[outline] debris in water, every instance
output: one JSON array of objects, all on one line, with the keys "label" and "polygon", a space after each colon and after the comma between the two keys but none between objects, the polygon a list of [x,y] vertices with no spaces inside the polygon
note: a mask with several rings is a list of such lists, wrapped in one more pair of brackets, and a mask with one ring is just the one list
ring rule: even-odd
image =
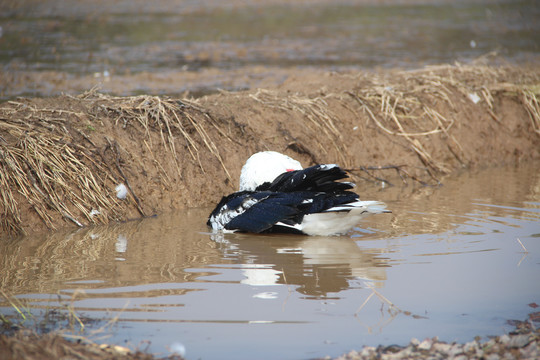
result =
[{"label": "debris in water", "polygon": [[119,234],[116,241],[115,246],[115,248],[116,252],[125,253],[127,250],[127,239],[123,234]]},{"label": "debris in water", "polygon": [[173,353],[182,356],[180,357],[185,357],[186,352],[186,348],[185,347],[182,343],[178,342],[173,342],[175,343],[171,344],[170,349],[171,353]]}]

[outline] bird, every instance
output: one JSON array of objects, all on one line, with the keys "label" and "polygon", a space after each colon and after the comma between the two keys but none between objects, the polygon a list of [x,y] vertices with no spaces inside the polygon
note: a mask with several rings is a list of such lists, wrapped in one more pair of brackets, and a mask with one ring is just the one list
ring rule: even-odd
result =
[{"label": "bird", "polygon": [[264,151],[253,154],[241,169],[239,190],[222,198],[208,218],[207,225],[215,232],[284,233],[326,236],[346,234],[364,217],[371,214],[389,213],[384,203],[379,201],[361,201],[358,194],[351,191],[355,186],[353,182],[339,181],[348,178],[348,173],[336,164],[319,164],[303,168],[300,162],[286,155],[273,151]]}]

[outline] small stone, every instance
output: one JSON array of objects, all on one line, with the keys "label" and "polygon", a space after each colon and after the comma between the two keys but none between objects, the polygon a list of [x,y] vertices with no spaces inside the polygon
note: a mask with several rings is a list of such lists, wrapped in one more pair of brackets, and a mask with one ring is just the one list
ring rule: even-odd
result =
[{"label": "small stone", "polygon": [[414,338],[412,338],[410,342],[413,346],[417,346],[421,343],[420,342],[418,339]]},{"label": "small stone", "polygon": [[510,341],[510,337],[507,335],[505,334],[501,336],[497,339],[499,340],[498,342],[502,344],[506,344]]},{"label": "small stone", "polygon": [[498,354],[494,353],[492,353],[485,357],[486,360],[500,360],[500,356]]},{"label": "small stone", "polygon": [[381,353],[380,355],[380,359],[383,360],[398,360],[400,359],[399,355],[392,353]]},{"label": "small stone", "polygon": [[386,353],[396,353],[402,350],[403,348],[403,347],[396,345],[390,345],[388,346],[383,348],[383,352]]},{"label": "small stone", "polygon": [[376,351],[375,347],[366,346],[361,350],[360,355],[363,357],[371,357]]},{"label": "small stone", "polygon": [[502,359],[507,360],[514,360],[517,358],[510,352],[505,352],[502,357]]},{"label": "small stone", "polygon": [[485,349],[483,350],[488,350],[493,347],[496,343],[496,340],[495,339],[491,339],[485,343],[483,347]]},{"label": "small stone", "polygon": [[418,349],[421,350],[430,350],[432,345],[432,343],[431,339],[425,339],[425,340],[421,342],[418,346]]},{"label": "small stone", "polygon": [[454,357],[458,355],[463,353],[463,351],[462,347],[458,344],[453,344],[448,352],[448,354],[450,357]]},{"label": "small stone", "polygon": [[520,348],[522,348],[529,344],[531,340],[529,335],[519,335],[515,336],[512,336],[509,341],[508,344],[509,347]]},{"label": "small stone", "polygon": [[475,341],[471,341],[471,342],[466,343],[463,348],[464,352],[467,353],[476,353],[477,349],[478,349],[478,345]]},{"label": "small stone", "polygon": [[532,341],[529,345],[521,349],[520,350],[521,355],[525,358],[529,358],[531,359],[538,358],[540,354],[537,343]]},{"label": "small stone", "polygon": [[354,350],[353,350],[349,352],[345,358],[346,359],[360,359],[360,356],[358,352]]},{"label": "small stone", "polygon": [[434,344],[433,345],[433,350],[440,352],[442,354],[447,354],[449,353],[451,348],[452,348],[452,345],[443,343],[436,343]]},{"label": "small stone", "polygon": [[400,356],[398,357],[403,359],[406,358],[410,358],[413,353],[414,353],[414,349],[410,346],[409,346],[396,353],[396,355]]}]

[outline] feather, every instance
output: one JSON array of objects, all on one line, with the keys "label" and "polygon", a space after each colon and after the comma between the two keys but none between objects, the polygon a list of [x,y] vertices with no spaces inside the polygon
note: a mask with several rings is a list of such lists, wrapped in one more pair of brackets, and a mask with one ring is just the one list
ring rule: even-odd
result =
[{"label": "feather", "polygon": [[[335,164],[315,165],[304,169],[285,171],[277,176],[271,181],[265,181],[270,177],[266,174],[264,162],[255,161],[260,154],[272,161],[274,170],[282,168],[296,161],[278,153],[263,152],[252,156],[243,168],[241,182],[254,183],[254,186],[247,186],[250,190],[239,191],[222,198],[210,215],[207,223],[215,231],[235,231],[259,233],[264,232],[283,232],[314,235],[328,235],[344,233],[354,226],[365,215],[387,212],[385,204],[377,201],[360,201],[358,194],[348,191],[356,186],[352,183],[340,181],[348,177],[348,173]],[[253,181],[257,177],[259,181]],[[294,167],[299,168],[293,163]]]}]

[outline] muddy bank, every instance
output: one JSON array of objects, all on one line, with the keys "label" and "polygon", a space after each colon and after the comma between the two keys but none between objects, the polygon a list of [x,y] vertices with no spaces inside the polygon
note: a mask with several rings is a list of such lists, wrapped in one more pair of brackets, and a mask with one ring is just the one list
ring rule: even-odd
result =
[{"label": "muddy bank", "polygon": [[[476,339],[466,343],[448,343],[440,341],[436,338],[422,340],[412,339],[410,343],[405,346],[394,345],[373,347],[365,346],[361,349],[352,351],[335,359],[338,360],[389,359],[474,359],[537,359],[539,355],[540,331],[537,327],[539,316],[538,311],[530,314],[526,321],[510,321],[515,325],[515,329],[507,334],[492,337],[487,340]],[[182,359],[181,355],[173,354],[165,357],[161,354],[150,354],[141,350],[134,351],[124,347],[104,344],[100,345],[90,342],[82,336],[77,342],[66,340],[61,333],[56,332],[40,335],[28,330],[18,330],[11,337],[0,333],[0,357],[14,359],[40,359],[59,358],[67,356],[89,359],[145,359],[149,360],[157,358],[164,359]]]},{"label": "muddy bank", "polygon": [[[66,339],[59,333],[51,333],[40,335],[28,330],[19,330],[12,336],[0,335],[0,356],[4,359],[61,359],[68,358],[91,359],[101,359],[150,360],[158,358],[157,356],[140,351],[132,351],[124,347],[112,345],[99,345],[92,342],[88,342],[81,336],[82,341],[71,341]],[[167,357],[159,357],[163,359],[183,359],[180,356],[172,355]]]},{"label": "muddy bank", "polygon": [[[458,169],[528,161],[540,158],[540,107],[538,102],[540,67],[443,66],[412,71],[352,72],[335,73],[319,71],[290,73],[283,84],[244,92],[225,92],[196,99],[179,99],[151,96],[113,97],[92,90],[77,96],[62,96],[54,98],[21,98],[0,104],[1,198],[1,235],[120,221],[167,212],[185,207],[213,205],[224,194],[237,189],[240,167],[251,153],[263,150],[276,150],[297,158],[305,166],[319,162],[337,163],[350,170],[361,194],[363,181],[386,181],[386,185],[406,183],[412,186],[436,185],[448,174]],[[124,183],[129,191],[126,199],[118,199],[115,187]]]}]

